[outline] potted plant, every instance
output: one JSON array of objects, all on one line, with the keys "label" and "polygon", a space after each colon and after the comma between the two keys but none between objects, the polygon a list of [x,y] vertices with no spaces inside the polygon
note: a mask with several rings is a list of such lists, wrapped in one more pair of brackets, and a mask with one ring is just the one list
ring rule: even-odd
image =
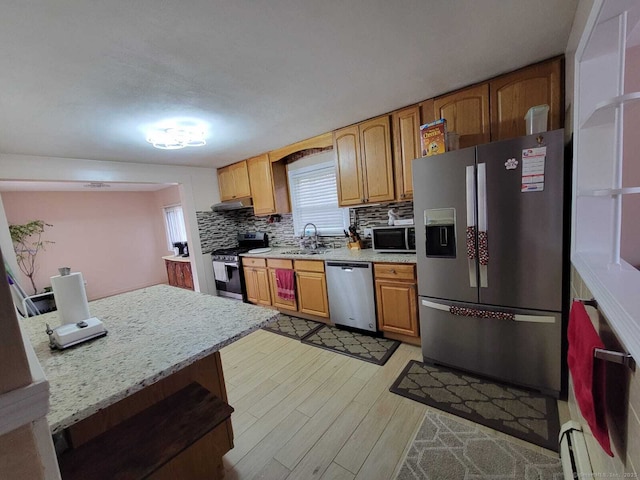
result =
[{"label": "potted plant", "polygon": [[20,269],[29,279],[34,292],[34,295],[38,293],[36,285],[34,281],[34,276],[37,270],[36,257],[41,250],[45,250],[47,244],[56,243],[51,241],[43,240],[42,237],[46,227],[52,227],[52,225],[47,223],[42,220],[32,220],[25,224],[21,225],[9,225],[10,233],[16,255],[18,265]]}]

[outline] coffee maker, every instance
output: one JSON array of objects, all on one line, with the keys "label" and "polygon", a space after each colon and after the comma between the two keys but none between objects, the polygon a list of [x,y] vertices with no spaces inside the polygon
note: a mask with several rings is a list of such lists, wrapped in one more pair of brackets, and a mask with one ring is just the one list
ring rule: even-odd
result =
[{"label": "coffee maker", "polygon": [[189,255],[187,242],[174,242],[173,244],[174,248],[177,248],[178,250],[177,256],[186,257],[190,256]]}]

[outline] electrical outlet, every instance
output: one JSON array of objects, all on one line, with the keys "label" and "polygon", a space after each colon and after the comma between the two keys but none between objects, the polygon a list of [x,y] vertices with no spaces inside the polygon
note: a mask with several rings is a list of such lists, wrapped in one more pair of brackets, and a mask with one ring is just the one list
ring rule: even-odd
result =
[{"label": "electrical outlet", "polygon": [[364,228],[364,234],[365,238],[370,238],[372,235],[372,228]]}]

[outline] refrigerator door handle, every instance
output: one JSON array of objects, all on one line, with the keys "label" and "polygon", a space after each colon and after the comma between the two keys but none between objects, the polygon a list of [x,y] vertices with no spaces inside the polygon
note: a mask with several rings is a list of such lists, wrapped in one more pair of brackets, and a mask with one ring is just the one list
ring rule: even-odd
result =
[{"label": "refrigerator door handle", "polygon": [[470,287],[477,288],[476,258],[477,254],[476,249],[476,218],[475,207],[476,189],[474,165],[466,166],[466,213],[467,217],[466,244],[468,263]]},{"label": "refrigerator door handle", "polygon": [[486,163],[478,163],[477,168],[478,200],[478,258],[480,278],[480,288],[488,288],[488,266],[489,260],[488,237],[487,193],[486,186]]},{"label": "refrigerator door handle", "polygon": [[426,307],[433,308],[438,310],[447,311],[453,315],[478,318],[496,319],[520,322],[539,323],[555,323],[555,317],[547,315],[536,315],[514,314],[509,312],[505,312],[490,310],[485,310],[473,308],[452,306],[438,303],[422,299],[421,304]]}]

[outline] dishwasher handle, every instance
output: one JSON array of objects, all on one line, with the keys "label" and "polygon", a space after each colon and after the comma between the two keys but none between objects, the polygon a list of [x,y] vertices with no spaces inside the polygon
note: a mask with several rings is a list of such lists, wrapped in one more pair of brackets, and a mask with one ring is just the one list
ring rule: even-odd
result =
[{"label": "dishwasher handle", "polygon": [[355,268],[362,268],[367,269],[371,268],[371,263],[353,262],[326,262],[326,267],[338,267],[345,271],[351,271]]}]

